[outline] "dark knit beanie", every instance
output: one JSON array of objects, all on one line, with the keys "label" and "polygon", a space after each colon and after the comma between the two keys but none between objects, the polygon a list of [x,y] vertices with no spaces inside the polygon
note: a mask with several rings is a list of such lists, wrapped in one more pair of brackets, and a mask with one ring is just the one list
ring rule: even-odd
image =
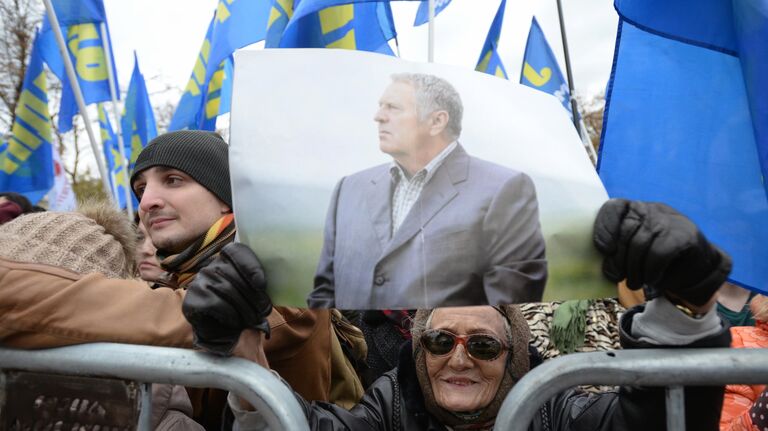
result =
[{"label": "dark knit beanie", "polygon": [[138,174],[146,169],[157,166],[163,166],[177,169],[185,173],[211,192],[230,207],[232,207],[231,189],[228,159],[228,146],[218,133],[194,130],[185,130],[166,133],[156,137],[142,150],[137,159],[131,178],[131,184],[132,188]]}]

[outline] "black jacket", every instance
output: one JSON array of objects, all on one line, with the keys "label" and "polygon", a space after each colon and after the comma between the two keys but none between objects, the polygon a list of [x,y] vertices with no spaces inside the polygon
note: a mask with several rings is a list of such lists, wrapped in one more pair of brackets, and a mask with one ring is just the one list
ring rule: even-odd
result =
[{"label": "black jacket", "polygon": [[[418,431],[447,430],[426,410],[409,346],[405,346],[401,353],[399,367],[383,375],[367,391],[361,402],[350,411],[328,403],[310,403],[300,400],[312,430],[341,430]],[[665,388],[639,387],[622,387],[619,391],[596,394],[583,392],[577,389],[568,390],[550,399],[540,410],[529,427],[531,431],[556,431],[661,430],[665,429]],[[686,421],[689,430],[717,430],[723,395],[723,386],[717,387],[687,387],[685,391]],[[658,347],[645,344],[631,336],[631,316],[643,308],[639,307],[626,312],[621,321],[621,343],[626,348]],[[683,347],[726,347],[730,345],[730,333],[725,326],[720,333]],[[532,365],[538,361],[532,358]]]}]

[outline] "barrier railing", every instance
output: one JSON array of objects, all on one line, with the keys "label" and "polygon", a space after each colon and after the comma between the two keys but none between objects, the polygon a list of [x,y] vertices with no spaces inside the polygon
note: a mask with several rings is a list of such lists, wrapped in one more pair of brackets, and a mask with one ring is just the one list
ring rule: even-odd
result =
[{"label": "barrier railing", "polygon": [[495,430],[525,431],[540,407],[550,398],[571,387],[585,384],[600,385],[667,386],[667,430],[672,431],[685,430],[683,386],[734,384],[763,384],[768,382],[768,349],[737,349],[717,348],[713,349],[646,349],[583,353],[576,353],[549,360],[528,373],[515,385],[503,403],[495,424]]},{"label": "barrier railing", "polygon": [[[89,344],[34,351],[0,348],[0,370],[23,370],[33,372],[125,379],[145,383],[168,383],[196,387],[209,387],[229,390],[244,398],[260,411],[271,429],[278,430],[308,430],[308,424],[300,407],[291,390],[269,371],[249,361],[237,358],[221,358],[206,354],[183,349],[105,343]],[[148,384],[141,384],[142,407],[139,422],[139,430],[149,430],[151,395]]]}]

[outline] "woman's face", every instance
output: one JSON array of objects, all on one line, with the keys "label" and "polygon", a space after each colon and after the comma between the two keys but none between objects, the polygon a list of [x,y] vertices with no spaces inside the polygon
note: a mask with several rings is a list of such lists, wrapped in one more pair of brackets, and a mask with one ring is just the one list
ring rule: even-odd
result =
[{"label": "woman's face", "polygon": [[136,262],[141,279],[152,282],[157,281],[164,273],[160,266],[155,254],[156,250],[143,224],[144,223],[138,222],[138,238],[136,258]]},{"label": "woman's face", "polygon": [[[462,344],[457,343],[454,347],[453,351],[443,356],[436,356],[427,351],[425,353],[427,372],[437,404],[448,411],[459,412],[472,412],[488,406],[495,396],[505,371],[505,366],[509,352],[505,349],[500,356],[492,360],[481,360],[470,357]],[[441,308],[434,311],[429,329],[443,329],[457,335],[486,334],[493,335],[506,345],[507,341],[502,314],[489,306]]]}]

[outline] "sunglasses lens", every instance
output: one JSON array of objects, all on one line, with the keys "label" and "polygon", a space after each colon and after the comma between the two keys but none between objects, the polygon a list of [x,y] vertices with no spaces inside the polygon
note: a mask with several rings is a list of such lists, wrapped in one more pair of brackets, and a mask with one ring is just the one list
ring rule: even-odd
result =
[{"label": "sunglasses lens", "polygon": [[452,351],[455,343],[455,339],[453,335],[442,331],[432,330],[425,332],[421,339],[423,347],[432,354],[437,355],[446,355]]},{"label": "sunglasses lens", "polygon": [[502,346],[498,339],[484,335],[473,335],[468,338],[467,343],[467,349],[470,355],[481,360],[492,360],[499,356],[502,350]]}]

